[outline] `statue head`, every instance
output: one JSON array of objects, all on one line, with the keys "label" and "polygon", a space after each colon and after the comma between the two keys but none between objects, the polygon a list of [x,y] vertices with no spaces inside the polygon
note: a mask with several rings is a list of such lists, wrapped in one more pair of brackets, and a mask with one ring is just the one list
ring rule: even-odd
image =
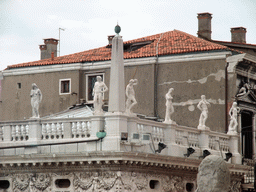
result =
[{"label": "statue head", "polygon": [[96,77],[97,81],[101,82],[102,81],[102,77],[100,76],[98,76]]},{"label": "statue head", "polygon": [[32,89],[37,89],[38,88],[36,84],[34,82],[32,85]]},{"label": "statue head", "polygon": [[206,99],[205,95],[201,95],[201,99],[204,100]]},{"label": "statue head", "polygon": [[175,88],[170,88],[168,92],[171,93],[174,89]]}]

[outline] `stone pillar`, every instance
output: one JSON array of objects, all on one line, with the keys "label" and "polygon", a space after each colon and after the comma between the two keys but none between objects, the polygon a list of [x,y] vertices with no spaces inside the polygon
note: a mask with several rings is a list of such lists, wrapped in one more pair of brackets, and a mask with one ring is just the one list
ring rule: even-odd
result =
[{"label": "stone pillar", "polygon": [[242,157],[238,150],[239,150],[239,137],[240,139],[239,135],[231,135],[230,138],[229,143],[229,147],[230,151],[232,154],[232,158],[231,162],[234,164],[241,164],[242,162]]},{"label": "stone pillar", "polygon": [[104,116],[92,116],[91,119],[91,135],[92,137],[96,137],[96,133],[100,131],[104,130]]},{"label": "stone pillar", "polygon": [[68,139],[72,138],[72,130],[71,123],[69,122],[63,122],[64,131],[63,135],[64,133],[64,139]]},{"label": "stone pillar", "polygon": [[4,135],[3,133],[4,142],[8,142],[12,140],[12,137],[11,132],[12,134],[11,126],[10,125],[6,125],[4,126],[3,127],[3,131]]},{"label": "stone pillar", "polygon": [[238,126],[237,130],[239,135],[239,141],[238,139],[239,144],[238,147],[238,151],[241,155],[242,153],[242,132],[241,128],[242,126],[241,121],[242,123],[241,118],[241,113],[236,114],[238,115]]},{"label": "stone pillar", "polygon": [[42,134],[42,127],[39,122],[39,120],[31,120],[29,123],[29,141],[36,141],[41,140]]},{"label": "stone pillar", "polygon": [[127,132],[127,116],[119,114],[114,114],[108,113],[105,115],[106,129],[107,136],[103,139],[102,148],[103,151],[120,151],[121,132]]},{"label": "stone pillar", "polygon": [[125,110],[125,91],[124,76],[124,72],[123,51],[123,42],[122,37],[117,34],[113,39],[112,42],[111,66],[110,78],[109,99],[109,104],[108,111],[111,112],[124,112]]},{"label": "stone pillar", "polygon": [[253,126],[252,129],[252,143],[253,141],[252,146],[253,158],[254,160],[256,156],[255,155],[255,133],[256,129],[255,127],[256,125],[256,124],[255,120],[256,122],[255,114],[254,112],[253,116],[252,121],[253,119],[252,126]]},{"label": "stone pillar", "polygon": [[168,124],[167,123],[167,127],[168,128],[164,129],[164,139],[165,143],[167,146],[167,155],[172,156],[183,156],[184,152],[184,151],[181,150],[181,146],[177,145],[175,141],[176,137],[176,129],[175,129],[177,126],[178,125]]},{"label": "stone pillar", "polygon": [[199,146],[201,149],[202,150],[208,150],[209,148],[209,132],[211,131],[207,130],[201,130],[199,138]]}]

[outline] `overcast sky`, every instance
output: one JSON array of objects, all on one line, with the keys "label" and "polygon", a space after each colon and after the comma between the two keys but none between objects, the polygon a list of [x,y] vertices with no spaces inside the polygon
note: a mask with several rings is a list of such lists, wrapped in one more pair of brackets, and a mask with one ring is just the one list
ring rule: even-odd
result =
[{"label": "overcast sky", "polygon": [[9,65],[38,60],[40,59],[40,54],[39,45],[43,43],[43,38],[55,38],[59,39],[59,28],[63,28],[66,30],[61,32],[60,40],[61,40],[60,54],[65,55],[107,45],[107,35],[114,35],[114,28],[118,21],[124,41],[177,29],[196,36],[198,28],[197,13],[207,12],[212,13],[212,39],[216,40],[231,41],[230,27],[243,27],[247,28],[246,40],[249,44],[256,44],[256,0],[131,0],[127,1],[121,0],[0,0],[0,70],[5,69]]}]

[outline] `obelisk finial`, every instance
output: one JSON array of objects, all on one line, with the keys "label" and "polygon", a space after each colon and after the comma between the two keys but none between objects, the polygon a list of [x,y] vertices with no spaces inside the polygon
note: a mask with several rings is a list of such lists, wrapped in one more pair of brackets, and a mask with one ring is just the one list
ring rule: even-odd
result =
[{"label": "obelisk finial", "polygon": [[117,25],[115,27],[115,32],[118,36],[121,31],[121,28],[118,24],[117,22]]}]

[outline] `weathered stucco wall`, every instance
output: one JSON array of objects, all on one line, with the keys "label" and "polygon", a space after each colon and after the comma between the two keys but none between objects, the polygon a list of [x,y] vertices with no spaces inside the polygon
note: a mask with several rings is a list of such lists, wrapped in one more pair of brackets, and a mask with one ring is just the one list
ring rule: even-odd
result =
[{"label": "weathered stucco wall", "polygon": [[[43,95],[43,98],[39,108],[41,117],[47,115],[62,111],[66,109],[72,105],[76,104],[77,99],[77,95],[65,94],[67,95],[59,95],[59,80],[62,79],[71,78],[71,92],[75,92],[79,94],[79,71],[70,71],[66,72],[62,72],[42,73],[29,75],[13,76],[9,76],[5,77],[2,81],[2,95],[1,112],[2,110],[1,120],[19,120],[26,119],[31,117],[31,110],[30,95],[31,87],[32,83],[36,83],[40,89]],[[21,84],[21,88],[17,87],[19,82]]]},{"label": "weathered stucco wall", "polygon": [[225,59],[221,60],[213,60],[181,63],[165,64],[159,65],[158,86],[158,109],[159,117],[164,118],[165,110],[165,95],[170,87],[174,88],[173,94],[173,103],[175,112],[172,116],[172,119],[178,124],[193,127],[198,127],[198,122],[201,112],[197,107],[198,102],[201,100],[201,95],[205,95],[207,100],[212,105],[209,109],[209,115],[206,124],[211,130],[224,132],[225,118]]},{"label": "weathered stucco wall", "polygon": [[[224,59],[210,60],[201,61],[159,64],[158,66],[157,85],[157,114],[159,118],[164,119],[165,113],[165,95],[170,87],[174,88],[173,97],[173,103],[175,111],[171,118],[179,124],[192,127],[197,127],[200,114],[200,110],[196,107],[202,95],[206,95],[206,99],[212,104],[209,110],[209,116],[206,124],[211,130],[224,132],[225,116],[225,65],[226,63]],[[92,70],[57,72],[52,72],[18,76],[8,76],[3,78],[2,85],[3,89],[2,94],[1,112],[2,110],[1,120],[19,120],[31,117],[30,92],[32,83],[36,83],[43,93],[43,100],[40,106],[40,115],[43,116],[62,111],[86,98],[86,74],[90,74],[105,73],[105,83],[109,88],[110,68],[105,68]],[[125,85],[127,85],[130,79],[138,79],[138,85],[134,86],[136,97],[138,104],[134,106],[133,110],[135,113],[144,114],[148,116],[154,116],[154,64],[147,65],[125,66]],[[71,78],[71,91],[78,94],[59,95],[59,79],[64,79]],[[106,105],[108,102],[108,91],[104,98]],[[21,83],[21,89],[18,88],[17,83]]]}]

